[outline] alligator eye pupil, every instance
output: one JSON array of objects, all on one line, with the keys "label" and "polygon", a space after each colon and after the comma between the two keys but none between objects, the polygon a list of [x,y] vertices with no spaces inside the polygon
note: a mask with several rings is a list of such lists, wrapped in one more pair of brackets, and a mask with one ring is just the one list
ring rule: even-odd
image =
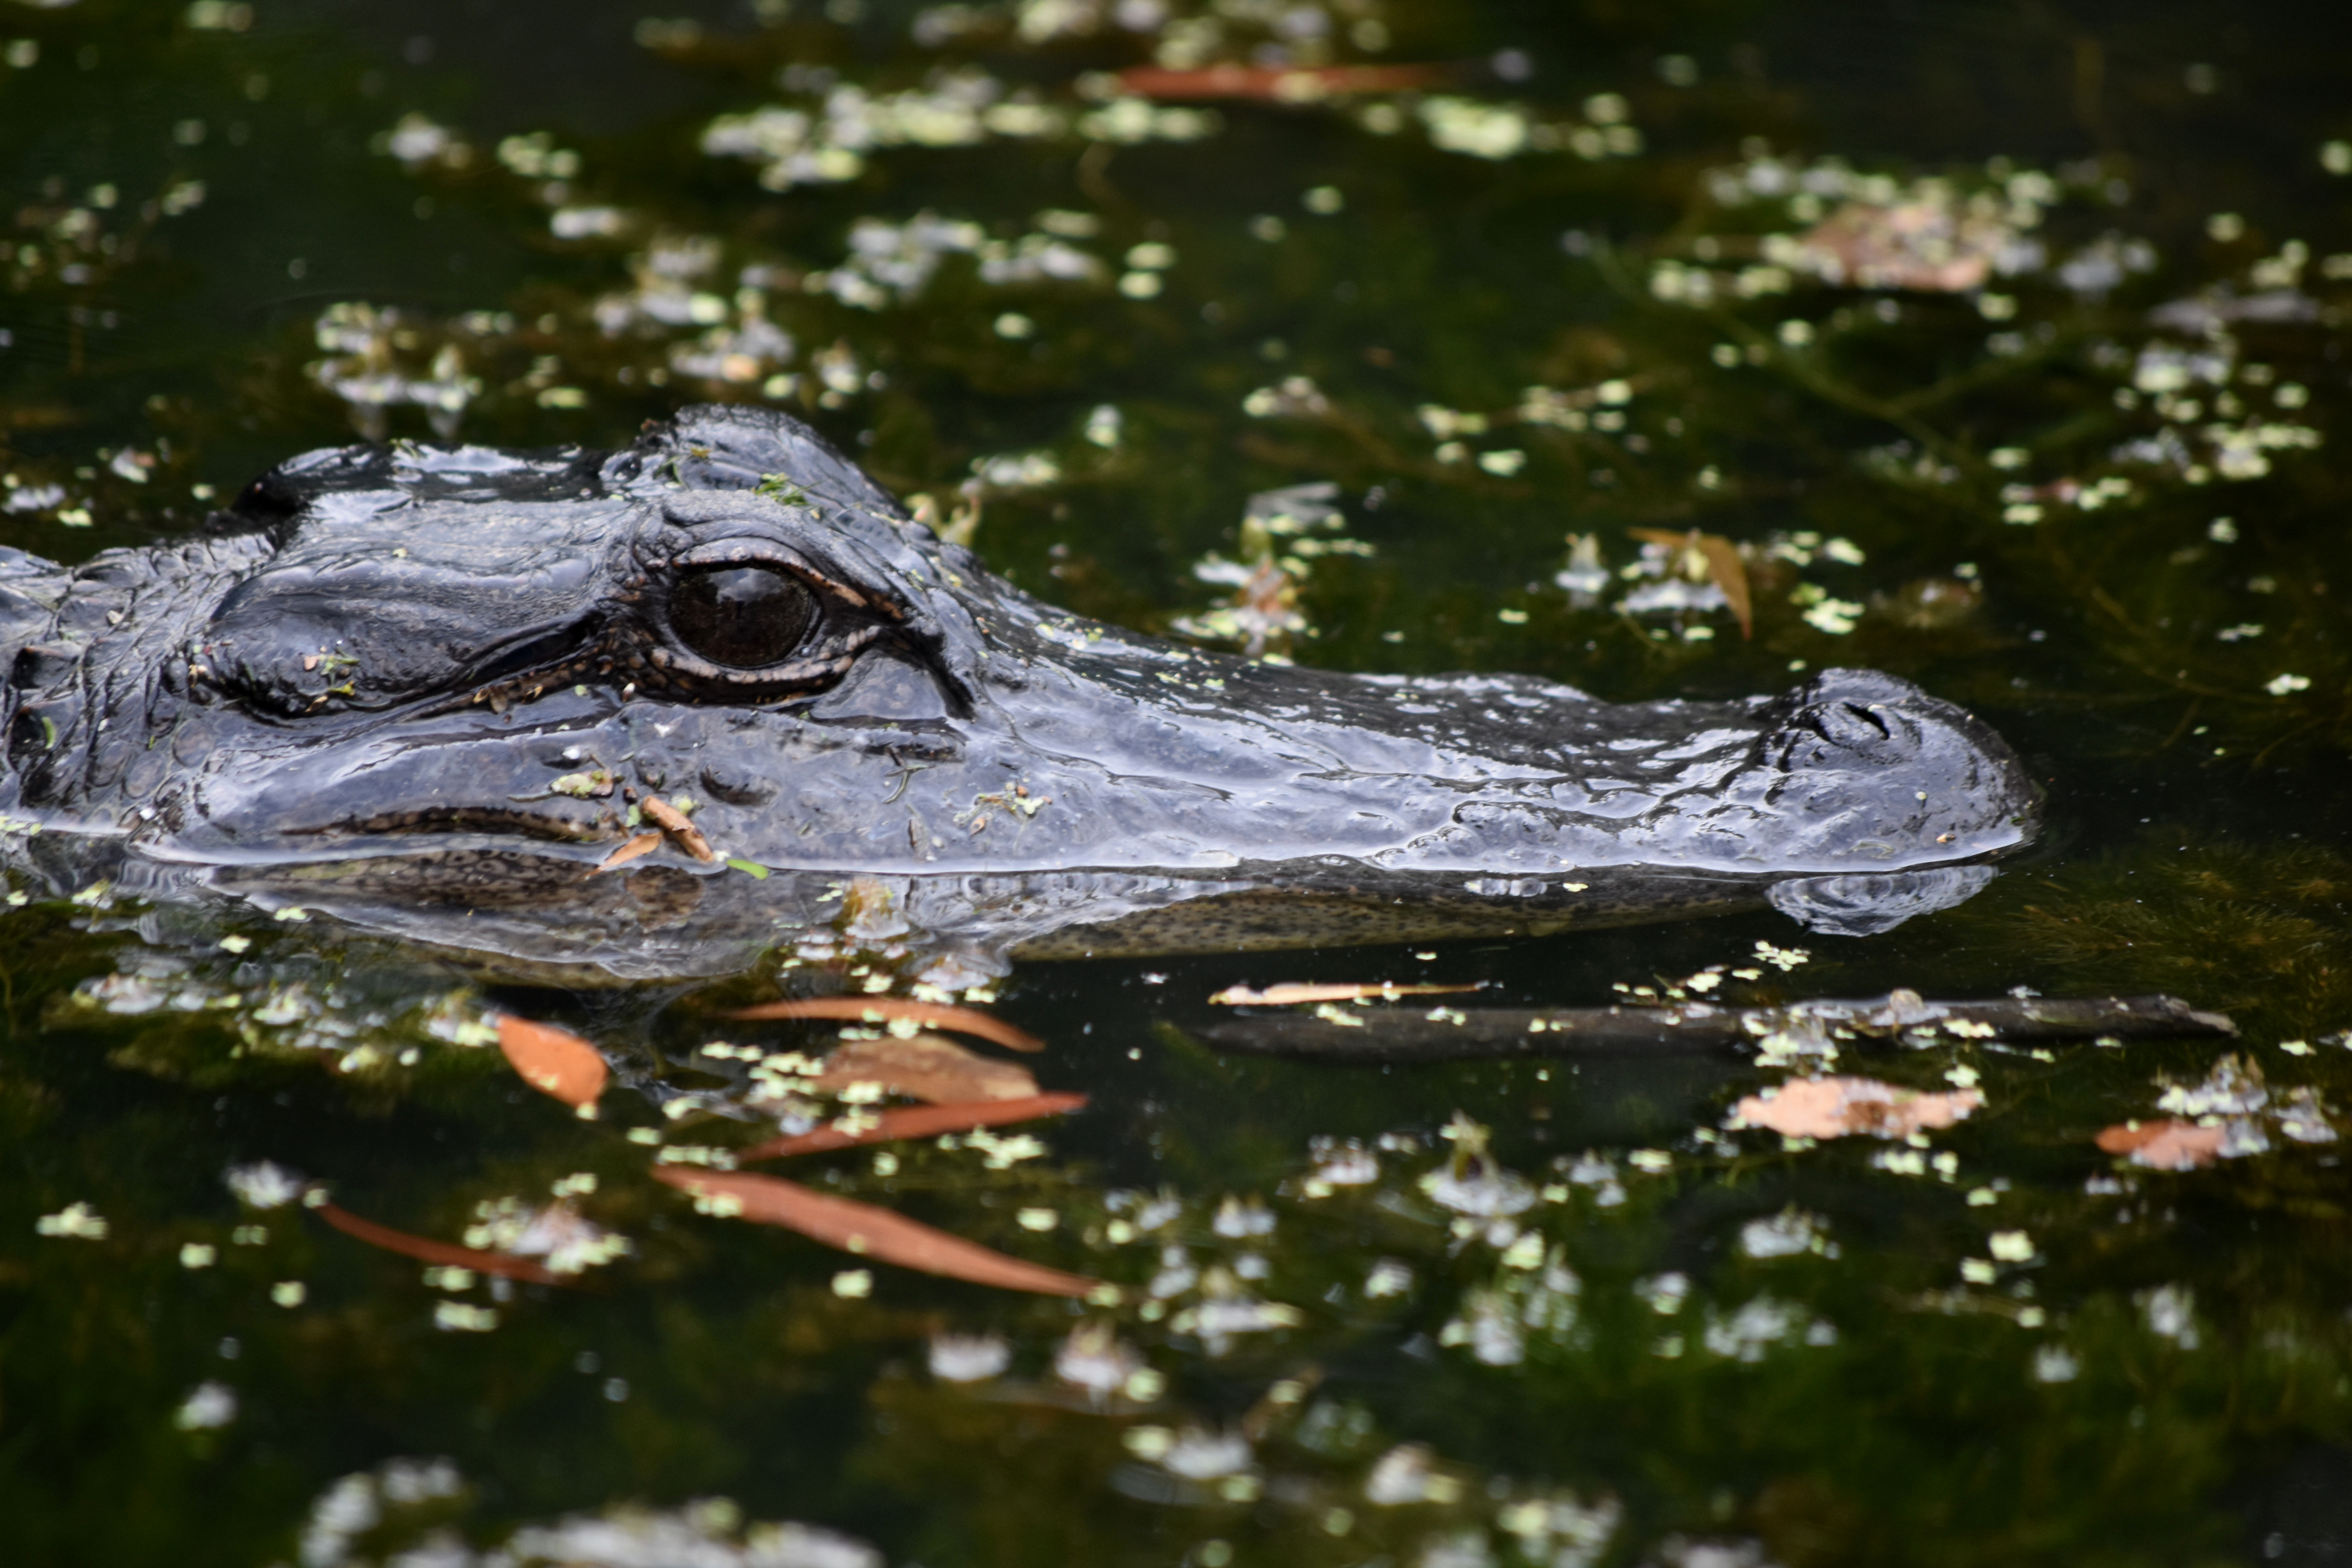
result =
[{"label": "alligator eye pupil", "polygon": [[691,651],[719,665],[757,669],[785,661],[798,648],[815,617],[814,597],[807,586],[780,572],[761,566],[707,569],[691,573],[677,581],[670,593],[669,621],[676,635]]}]

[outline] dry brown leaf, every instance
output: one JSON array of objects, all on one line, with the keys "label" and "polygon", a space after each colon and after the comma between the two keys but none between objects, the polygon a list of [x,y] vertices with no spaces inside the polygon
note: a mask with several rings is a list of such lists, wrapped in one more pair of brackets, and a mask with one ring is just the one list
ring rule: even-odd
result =
[{"label": "dry brown leaf", "polygon": [[565,1030],[503,1015],[496,1020],[501,1051],[519,1074],[534,1088],[576,1109],[593,1105],[607,1081],[608,1065],[593,1045]]},{"label": "dry brown leaf", "polygon": [[1100,1281],[1030,1263],[990,1249],[880,1207],[831,1196],[791,1182],[754,1174],[663,1167],[652,1172],[656,1179],[699,1197],[730,1200],[741,1218],[793,1230],[828,1246],[908,1268],[1000,1288],[1083,1298],[1100,1288]]},{"label": "dry brown leaf", "polygon": [[1654,529],[1629,529],[1632,537],[1674,549],[1678,548],[1697,552],[1705,561],[1710,579],[1724,596],[1742,631],[1743,638],[1752,637],[1752,601],[1746,566],[1735,543],[1725,537],[1693,530],[1683,532]]},{"label": "dry brown leaf", "polygon": [[736,1152],[737,1160],[746,1162],[819,1152],[877,1142],[897,1141],[1007,1124],[1083,1110],[1087,1097],[1070,1093],[1048,1093],[1024,1099],[888,1110],[854,1131],[829,1125],[803,1134],[777,1139]]},{"label": "dry brown leaf", "polygon": [[712,862],[719,858],[702,833],[693,826],[686,815],[656,795],[649,794],[637,803],[641,816],[656,824],[683,849],[699,862]]},{"label": "dry brown leaf", "polygon": [[1915,1131],[1947,1128],[1983,1105],[1983,1095],[1974,1089],[1924,1093],[1865,1078],[1834,1077],[1788,1081],[1774,1094],[1744,1097],[1734,1110],[1734,1123],[1781,1132],[1784,1136],[1828,1139],[1860,1133],[1888,1139],[1905,1137]]},{"label": "dry brown leaf", "polygon": [[545,1284],[565,1282],[540,1265],[509,1254],[479,1250],[398,1231],[356,1215],[331,1203],[317,1205],[310,1210],[331,1226],[371,1246],[431,1264],[466,1268],[480,1273]]},{"label": "dry brown leaf", "polygon": [[878,1024],[896,1019],[909,1019],[918,1024],[971,1035],[1016,1050],[1035,1053],[1045,1049],[1044,1042],[986,1014],[958,1005],[887,997],[835,996],[783,1000],[737,1010],[725,1016],[737,1019],[763,1020],[803,1018],[838,1019]]},{"label": "dry brown leaf", "polygon": [[1039,1089],[1033,1075],[1016,1065],[982,1057],[937,1035],[918,1035],[911,1037],[846,1041],[826,1057],[822,1072],[812,1080],[813,1088],[834,1094],[855,1083],[879,1083],[885,1089],[937,1104],[1034,1098]]},{"label": "dry brown leaf", "polygon": [[664,841],[662,835],[656,833],[645,833],[632,837],[612,851],[594,869],[599,873],[610,870],[636,859],[658,848]]},{"label": "dry brown leaf", "polygon": [[1389,983],[1280,983],[1258,991],[1237,984],[1210,996],[1211,1004],[1231,1005],[1281,1005],[1473,992],[1480,988],[1479,983],[1444,984],[1396,984]]},{"label": "dry brown leaf", "polygon": [[2201,1126],[2193,1122],[2168,1120],[2118,1124],[2104,1129],[2096,1137],[2096,1146],[2108,1154],[2128,1155],[2134,1163],[2154,1169],[2177,1171],[2200,1168],[2213,1163],[2225,1140],[2225,1128]]}]

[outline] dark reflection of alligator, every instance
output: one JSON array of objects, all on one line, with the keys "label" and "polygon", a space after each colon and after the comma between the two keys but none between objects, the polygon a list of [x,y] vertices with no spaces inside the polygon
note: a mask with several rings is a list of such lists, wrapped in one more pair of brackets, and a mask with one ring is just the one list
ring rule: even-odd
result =
[{"label": "dark reflection of alligator", "polygon": [[[325,910],[368,930],[527,959],[594,962],[622,973],[713,973],[781,941],[899,942],[942,976],[1027,955],[1202,950],[1550,929],[1773,904],[1814,928],[1863,934],[1968,896],[2032,829],[2036,794],[2002,742],[1969,715],[1886,675],[1829,670],[1785,695],[1731,703],[1606,704],[1532,678],[1368,678],[1271,667],[1156,641],[1054,611],[941,542],[800,424],[767,412],[701,407],[616,454],[364,447],[301,456],[256,482],[205,538],[61,569],[15,552],[0,557],[0,627],[14,656],[0,800],[17,870],[65,890],[103,875],[122,891]],[[651,795],[688,805],[716,860],[673,830],[604,874],[593,868],[652,827]]]}]

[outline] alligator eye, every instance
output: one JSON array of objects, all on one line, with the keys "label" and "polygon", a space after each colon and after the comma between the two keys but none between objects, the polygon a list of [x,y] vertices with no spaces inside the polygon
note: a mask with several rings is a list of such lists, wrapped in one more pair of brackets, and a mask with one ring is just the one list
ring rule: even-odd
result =
[{"label": "alligator eye", "polygon": [[723,566],[689,572],[674,584],[668,596],[668,620],[678,639],[695,653],[720,666],[756,669],[784,662],[793,655],[818,617],[814,595],[805,584],[780,572],[759,566]]}]

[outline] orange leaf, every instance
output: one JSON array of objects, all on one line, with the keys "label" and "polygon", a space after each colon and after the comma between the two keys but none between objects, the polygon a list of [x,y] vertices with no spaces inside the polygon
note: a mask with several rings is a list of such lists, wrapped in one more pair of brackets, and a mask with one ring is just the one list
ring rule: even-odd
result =
[{"label": "orange leaf", "polygon": [[668,834],[679,847],[698,861],[712,862],[719,858],[702,833],[693,826],[685,814],[656,795],[648,794],[638,804],[640,814]]},{"label": "orange leaf", "polygon": [[659,833],[644,833],[633,837],[613,850],[594,869],[599,873],[612,869],[640,858],[658,848],[664,841]]},{"label": "orange leaf", "polygon": [[398,1231],[356,1215],[329,1202],[311,1209],[326,1223],[364,1243],[390,1252],[435,1264],[465,1268],[477,1272],[544,1284],[562,1283],[558,1277],[536,1263],[507,1254],[479,1250]]},{"label": "orange leaf", "polygon": [[738,1161],[751,1161],[819,1152],[876,1142],[898,1141],[1001,1125],[1079,1110],[1087,1103],[1086,1095],[1050,1092],[1025,1099],[898,1109],[883,1111],[871,1125],[859,1131],[846,1131],[835,1127],[822,1127],[803,1134],[774,1140],[736,1152]]},{"label": "orange leaf", "polygon": [[824,1092],[837,1093],[854,1083],[878,1083],[887,1090],[936,1104],[1035,1098],[1039,1089],[1033,1075],[1015,1065],[982,1057],[939,1036],[919,1035],[910,1037],[847,1041],[833,1051],[811,1086]]},{"label": "orange leaf", "polygon": [[662,1167],[652,1172],[656,1179],[701,1198],[729,1200],[741,1218],[793,1230],[829,1246],[916,1270],[1000,1288],[1079,1298],[1097,1289],[1102,1282],[1013,1258],[877,1206],[828,1195],[794,1183],[754,1174]]},{"label": "orange leaf", "polygon": [[2189,1121],[2168,1121],[2117,1124],[2103,1130],[2096,1137],[2096,1146],[2108,1154],[2128,1155],[2135,1163],[2159,1170],[2188,1170],[2210,1165],[2219,1155],[2226,1132],[2221,1127],[2204,1127]]},{"label": "orange leaf", "polygon": [[1232,1005],[1279,1005],[1473,992],[1480,988],[1480,983],[1444,984],[1397,984],[1390,983],[1339,983],[1326,984],[1280,983],[1259,992],[1237,984],[1210,996],[1211,1004]]},{"label": "orange leaf", "polygon": [[579,1110],[594,1104],[608,1079],[608,1065],[590,1043],[562,1029],[501,1015],[496,1021],[501,1051],[520,1076],[535,1089]]},{"label": "orange leaf", "polygon": [[1678,547],[1697,552],[1705,560],[1711,581],[1720,590],[1741,628],[1744,638],[1752,637],[1752,602],[1746,567],[1736,544],[1726,538],[1692,530],[1685,532],[1654,529],[1629,529],[1631,536],[1673,549]]},{"label": "orange leaf", "polygon": [[1745,1096],[1734,1110],[1734,1124],[1770,1130],[1790,1137],[1828,1139],[1859,1133],[1896,1139],[1918,1131],[1947,1128],[1981,1106],[1984,1097],[1973,1089],[1948,1092],[1919,1092],[1864,1078],[1832,1077],[1789,1081],[1769,1096]]},{"label": "orange leaf", "polygon": [[746,1020],[821,1018],[877,1023],[904,1018],[923,1025],[972,1035],[1015,1050],[1036,1053],[1045,1048],[1042,1041],[986,1014],[961,1006],[887,997],[831,996],[777,1001],[734,1011],[725,1016]]},{"label": "orange leaf", "polygon": [[881,1112],[870,1124],[854,1132],[836,1126],[820,1127],[806,1133],[777,1139],[736,1152],[738,1161],[751,1161],[821,1152],[877,1142],[898,1141],[1012,1123],[1078,1110],[1087,1103],[1086,1095],[1050,1092],[1025,1099],[896,1109]]}]

